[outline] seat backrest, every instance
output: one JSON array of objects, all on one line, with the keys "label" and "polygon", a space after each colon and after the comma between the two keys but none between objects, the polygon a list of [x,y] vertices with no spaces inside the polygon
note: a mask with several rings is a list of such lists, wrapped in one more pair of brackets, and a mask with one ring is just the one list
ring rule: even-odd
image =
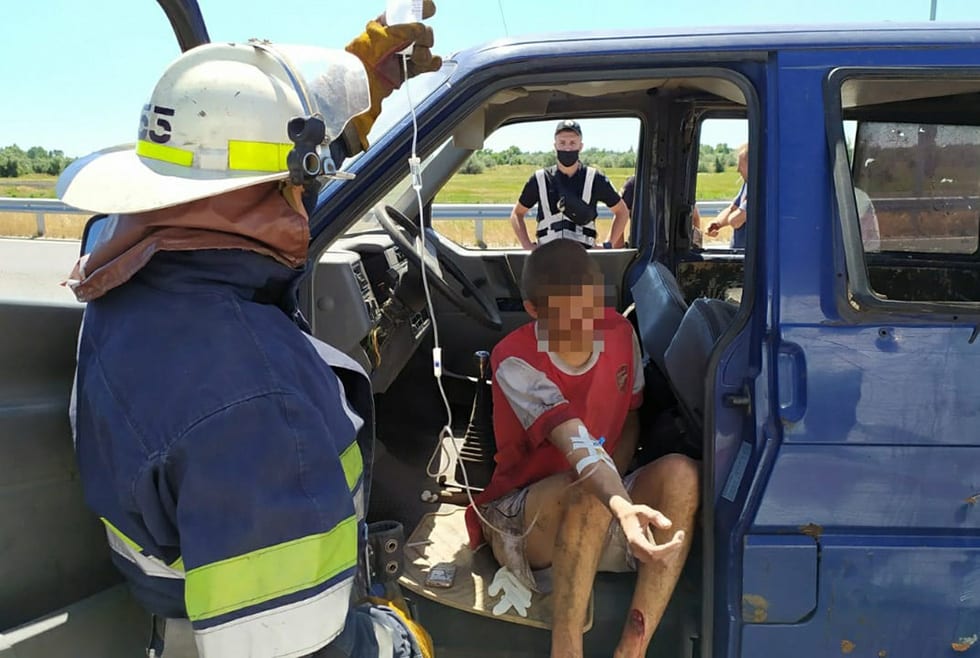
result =
[{"label": "seat backrest", "polygon": [[632,296],[635,304],[639,338],[645,359],[649,359],[666,375],[665,354],[688,307],[677,281],[667,267],[658,262],[652,262],[646,268],[642,275],[631,288]]},{"label": "seat backrest", "polygon": [[730,325],[738,309],[736,305],[716,299],[700,298],[695,300],[685,314],[665,354],[666,372],[680,404],[698,437],[703,428],[704,402],[708,360],[716,342]]}]

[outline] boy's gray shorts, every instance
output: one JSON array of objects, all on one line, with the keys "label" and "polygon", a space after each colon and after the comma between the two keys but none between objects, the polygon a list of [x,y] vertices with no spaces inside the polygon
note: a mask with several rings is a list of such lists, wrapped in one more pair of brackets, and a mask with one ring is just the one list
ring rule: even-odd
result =
[{"label": "boy's gray shorts", "polygon": [[[525,509],[528,492],[528,486],[511,492],[493,501],[479,506],[480,513],[494,526],[506,532],[501,534],[488,526],[482,518],[480,520],[484,535],[499,564],[505,566],[527,586],[533,590],[544,593],[550,592],[550,569],[532,570],[526,559],[525,538],[520,536],[525,532]],[[614,520],[609,524],[597,571],[610,572],[636,571],[636,561],[630,550],[620,524]],[[626,476],[622,482],[629,493],[636,479],[636,471]]]}]

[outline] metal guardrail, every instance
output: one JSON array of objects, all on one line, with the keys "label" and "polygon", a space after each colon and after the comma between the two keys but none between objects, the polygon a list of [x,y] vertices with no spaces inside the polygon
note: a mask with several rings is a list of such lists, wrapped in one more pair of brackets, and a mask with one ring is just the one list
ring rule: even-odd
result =
[{"label": "metal guardrail", "polygon": [[[505,220],[509,219],[513,204],[432,204],[432,217],[434,221],[447,220],[473,220],[475,224],[475,236],[477,244],[484,244],[484,222]],[[35,215],[37,226],[37,238],[45,235],[45,214],[74,214],[88,216],[94,214],[88,211],[80,210],[55,199],[32,199],[0,197],[0,212],[30,213]],[[698,202],[698,207],[703,216],[708,217],[713,216],[727,205],[727,201]],[[611,214],[606,211],[600,213],[600,218],[611,218]],[[533,208],[529,214],[533,217]]]},{"label": "metal guardrail", "polygon": [[0,197],[0,212],[34,213],[37,226],[36,237],[42,237],[45,233],[45,214],[68,214],[91,215],[92,213],[75,208],[55,199],[31,199]]}]

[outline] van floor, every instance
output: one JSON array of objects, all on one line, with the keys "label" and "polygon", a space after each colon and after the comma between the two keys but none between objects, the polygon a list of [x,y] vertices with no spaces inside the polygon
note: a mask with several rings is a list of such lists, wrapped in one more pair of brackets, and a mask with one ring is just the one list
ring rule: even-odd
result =
[{"label": "van floor", "polygon": [[[421,500],[423,490],[437,491],[434,480],[426,475],[426,466],[435,448],[439,430],[445,422],[445,409],[435,388],[426,386],[401,386],[397,384],[385,394],[377,397],[377,438],[368,515],[369,521],[394,520],[403,524],[406,537],[410,535],[424,515],[435,510],[436,506]],[[432,636],[439,658],[470,657],[524,658],[547,655],[550,649],[550,635],[548,631],[462,611],[406,592],[419,620]],[[647,653],[648,658],[688,658],[694,655],[700,624],[701,588],[700,532],[696,534],[690,557],[667,610]],[[611,656],[618,641],[631,599],[634,575],[599,573],[595,580],[593,628],[584,635],[585,656]],[[462,437],[469,415],[467,395],[472,396],[472,386],[465,383],[447,392],[453,404],[454,432]]]}]

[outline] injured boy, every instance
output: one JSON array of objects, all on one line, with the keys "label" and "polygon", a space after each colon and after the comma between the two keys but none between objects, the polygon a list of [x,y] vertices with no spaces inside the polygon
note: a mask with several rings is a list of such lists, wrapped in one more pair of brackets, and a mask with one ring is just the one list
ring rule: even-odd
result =
[{"label": "injured boy", "polygon": [[672,453],[627,474],[640,437],[637,410],[642,401],[644,381],[639,347],[630,322],[605,305],[603,281],[597,263],[578,242],[561,239],[540,246],[529,255],[522,276],[524,307],[534,320],[508,335],[492,351],[494,423],[497,446],[496,465],[492,480],[467,511],[467,523],[472,547],[488,542],[496,560],[530,589],[545,591],[545,570],[550,567],[553,585],[552,658],[583,656],[583,627],[596,571],[637,571],[637,578],[631,606],[614,656],[643,656],[676,584],[689,551],[699,492],[699,471],[696,461]]}]

